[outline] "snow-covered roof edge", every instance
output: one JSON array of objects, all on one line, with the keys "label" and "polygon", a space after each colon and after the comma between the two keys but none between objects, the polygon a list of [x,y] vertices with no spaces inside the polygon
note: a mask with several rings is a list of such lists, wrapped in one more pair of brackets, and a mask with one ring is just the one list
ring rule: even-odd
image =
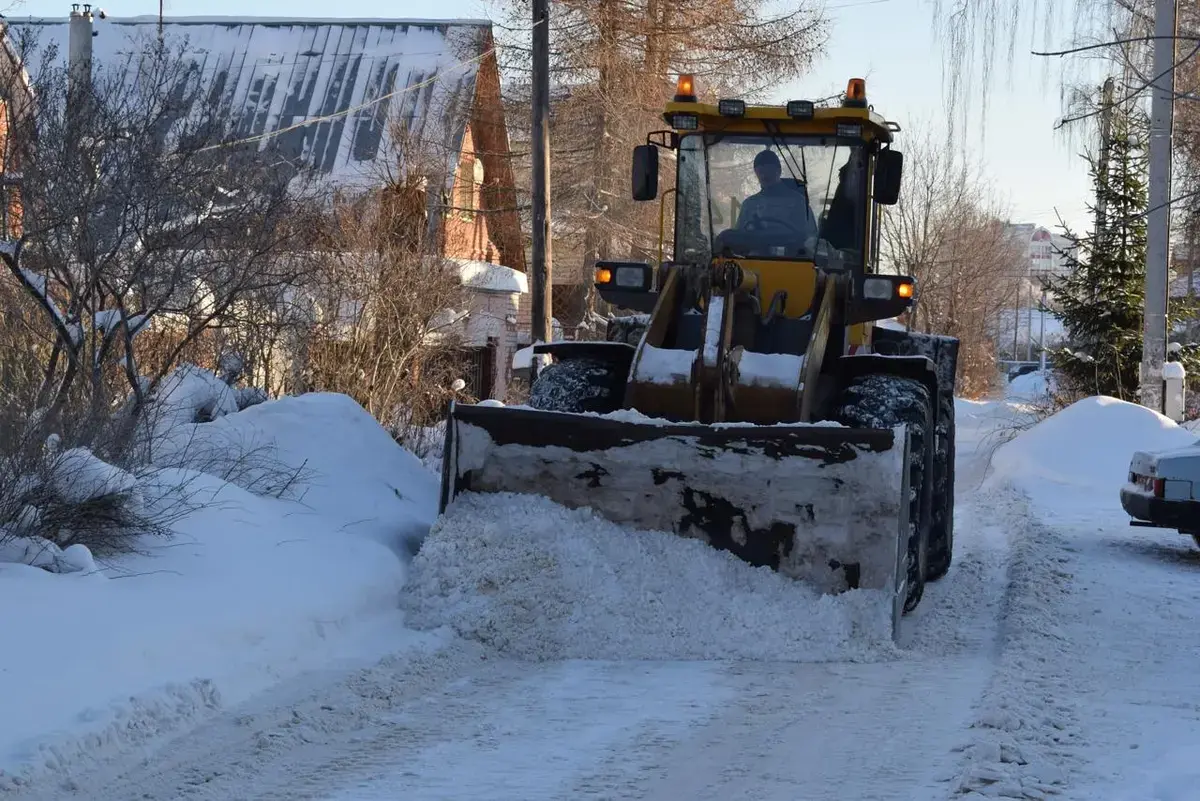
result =
[{"label": "snow-covered roof edge", "polygon": [[[374,182],[380,161],[392,162],[390,121],[398,121],[417,137],[447,155],[459,152],[476,102],[480,66],[492,50],[491,23],[485,20],[351,19],[212,16],[166,17],[161,21],[166,39],[184,41],[203,81],[230,113],[237,135],[277,149],[298,168],[344,183]],[[157,15],[125,18],[107,17],[94,20],[93,62],[97,69],[125,69],[131,54],[156,39]],[[8,18],[2,28],[10,51],[23,30],[35,37],[37,47],[57,45],[58,61],[65,65],[69,24],[66,18]],[[448,183],[456,164],[445,164]]]},{"label": "snow-covered roof edge", "polygon": [[[407,25],[419,27],[462,26],[478,26],[490,28],[493,24],[490,20],[473,18],[455,18],[435,19],[431,18],[377,17],[346,18],[330,17],[286,17],[219,15],[192,15],[188,16],[165,16],[162,21],[166,25],[178,24],[256,25]],[[54,25],[67,23],[66,17],[20,17],[10,14],[5,21],[13,24]],[[106,15],[105,22],[119,24],[152,24],[157,26],[160,18],[156,15],[137,15],[122,17]]]}]

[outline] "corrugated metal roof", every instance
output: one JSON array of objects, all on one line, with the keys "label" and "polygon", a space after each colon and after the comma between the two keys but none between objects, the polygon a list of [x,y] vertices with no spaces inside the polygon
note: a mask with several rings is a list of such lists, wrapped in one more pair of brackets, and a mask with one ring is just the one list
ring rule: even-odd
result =
[{"label": "corrugated metal roof", "polygon": [[[240,138],[263,137],[260,147],[277,147],[286,157],[341,183],[376,175],[376,159],[394,160],[388,121],[399,119],[416,133],[443,146],[448,157],[459,150],[474,91],[479,63],[490,41],[490,22],[470,20],[353,19],[349,20],[204,17],[166,18],[163,33],[169,48],[183,45],[198,67],[207,93],[231,110],[234,134]],[[93,71],[120,69],[157,38],[157,16],[95,20]],[[8,19],[15,40],[24,28],[36,38],[38,51],[53,42],[60,62],[67,57],[68,21],[61,19]],[[39,62],[36,55],[27,61],[33,70]]]}]

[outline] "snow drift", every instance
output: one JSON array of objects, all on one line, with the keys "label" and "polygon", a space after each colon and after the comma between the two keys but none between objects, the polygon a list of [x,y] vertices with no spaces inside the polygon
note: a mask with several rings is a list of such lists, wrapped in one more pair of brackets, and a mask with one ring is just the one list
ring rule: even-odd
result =
[{"label": "snow drift", "polygon": [[[247,444],[267,448],[278,469],[305,475],[292,501],[258,495],[215,476],[182,467],[161,468],[158,478],[186,486],[194,510],[176,525],[173,539],[141,542],[143,555],[121,557],[103,569],[58,575],[23,564],[0,564],[0,640],[0,789],[43,773],[65,771],[76,761],[99,759],[198,719],[305,668],[402,648],[406,636],[394,604],[404,578],[409,538],[421,536],[436,514],[437,480],[348,396],[316,394],[265,403],[194,426],[188,437],[233,460]],[[365,637],[366,629],[387,628],[387,637]]]},{"label": "snow drift", "polygon": [[1130,458],[1135,450],[1156,450],[1186,446],[1196,441],[1196,437],[1169,419],[1141,406],[1105,396],[1097,396],[1082,400],[1046,419],[997,449],[992,461],[994,482],[1011,482],[1035,496],[1053,491],[1051,485],[1101,491],[1110,486],[1114,495],[1127,476]]},{"label": "snow drift", "polygon": [[401,597],[410,625],[426,630],[448,625],[461,636],[493,647],[506,656],[534,660],[571,659],[744,659],[790,661],[874,660],[894,657],[889,597],[880,591],[856,591],[826,597],[767,568],[757,568],[701,542],[661,532],[632,531],[600,518],[587,509],[569,510],[540,497],[501,493],[484,495],[462,494],[432,529],[416,559]]}]

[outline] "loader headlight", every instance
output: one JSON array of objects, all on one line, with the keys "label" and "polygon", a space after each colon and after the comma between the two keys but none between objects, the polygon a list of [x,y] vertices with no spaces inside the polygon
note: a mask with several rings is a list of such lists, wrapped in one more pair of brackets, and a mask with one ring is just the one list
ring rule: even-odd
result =
[{"label": "loader headlight", "polygon": [[815,107],[813,101],[802,100],[788,101],[786,108],[788,116],[794,119],[811,119],[814,117]]},{"label": "loader headlight", "polygon": [[905,300],[913,299],[914,287],[912,281],[907,279],[899,279],[888,277],[868,277],[863,280],[862,289],[862,297],[867,300],[887,301],[897,298]]},{"label": "loader headlight", "polygon": [[718,111],[722,116],[731,117],[741,117],[745,116],[746,109],[745,102],[739,99],[721,99],[718,103]]},{"label": "loader headlight", "polygon": [[638,291],[649,291],[653,282],[653,270],[648,264],[640,263],[607,261],[597,263],[595,273],[595,283],[606,288],[615,288]]},{"label": "loader headlight", "polygon": [[646,271],[640,265],[636,267],[620,267],[616,270],[614,283],[618,286],[624,288],[641,288],[645,283],[645,277]]},{"label": "loader headlight", "polygon": [[697,115],[686,113],[676,113],[671,115],[671,124],[674,129],[679,130],[696,130],[699,126],[699,120]]},{"label": "loader headlight", "polygon": [[866,278],[863,283],[863,295],[864,299],[873,300],[887,300],[891,298],[894,290],[894,286],[892,282],[886,279],[876,278]]}]

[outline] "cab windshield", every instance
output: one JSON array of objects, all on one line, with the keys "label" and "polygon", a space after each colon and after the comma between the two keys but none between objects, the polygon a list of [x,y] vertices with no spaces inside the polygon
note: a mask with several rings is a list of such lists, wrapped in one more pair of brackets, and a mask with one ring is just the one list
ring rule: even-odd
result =
[{"label": "cab windshield", "polygon": [[706,264],[714,255],[761,259],[814,260],[818,242],[824,240],[827,248],[840,250],[848,261],[860,263],[866,208],[865,154],[861,143],[832,136],[736,135],[706,133],[683,136],[678,153],[675,261]]}]

